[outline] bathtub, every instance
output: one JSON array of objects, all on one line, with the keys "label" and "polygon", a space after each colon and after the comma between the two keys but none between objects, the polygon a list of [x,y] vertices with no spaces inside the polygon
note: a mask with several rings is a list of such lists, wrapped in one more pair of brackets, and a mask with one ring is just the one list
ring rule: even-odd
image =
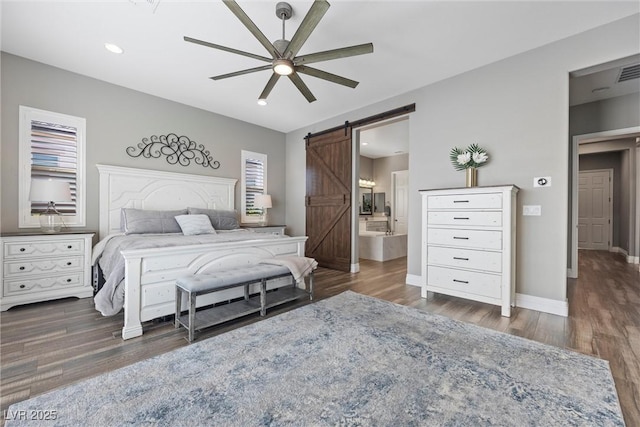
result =
[{"label": "bathtub", "polygon": [[383,232],[367,231],[363,231],[359,233],[359,258],[367,259],[377,261],[384,261],[407,256],[407,234],[401,234],[387,235]]}]

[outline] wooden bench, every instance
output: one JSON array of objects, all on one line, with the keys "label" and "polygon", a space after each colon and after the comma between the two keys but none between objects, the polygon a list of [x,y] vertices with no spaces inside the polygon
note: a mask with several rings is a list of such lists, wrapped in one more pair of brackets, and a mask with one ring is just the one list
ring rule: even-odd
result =
[{"label": "wooden bench", "polygon": [[[289,269],[283,266],[264,264],[257,264],[231,269],[220,270],[209,273],[179,277],[176,282],[176,300],[175,327],[184,326],[188,331],[188,341],[192,342],[196,331],[243,316],[258,312],[264,317],[268,308],[307,296],[313,299],[313,272],[310,272],[309,291],[298,288]],[[228,289],[244,286],[244,299],[217,306],[208,309],[196,311],[196,302],[197,296]],[[267,281],[287,276],[291,277],[291,285],[280,288],[273,292],[267,293],[266,288]],[[182,316],[182,298],[184,292],[188,295],[188,314]],[[259,295],[250,295],[250,285],[260,283]]]}]

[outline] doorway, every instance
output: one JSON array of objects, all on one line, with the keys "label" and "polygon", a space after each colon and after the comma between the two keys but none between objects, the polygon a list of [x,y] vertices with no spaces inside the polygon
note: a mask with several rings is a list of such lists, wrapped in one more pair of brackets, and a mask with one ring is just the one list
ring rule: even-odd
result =
[{"label": "doorway", "polygon": [[578,249],[603,250],[608,251],[611,247],[613,231],[613,169],[599,170],[580,171],[578,181]]}]

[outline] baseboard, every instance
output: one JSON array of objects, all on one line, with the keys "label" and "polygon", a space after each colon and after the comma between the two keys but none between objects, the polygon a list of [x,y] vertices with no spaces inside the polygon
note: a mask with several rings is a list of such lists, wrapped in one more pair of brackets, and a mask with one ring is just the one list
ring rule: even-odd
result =
[{"label": "baseboard", "polygon": [[640,257],[636,256],[628,256],[627,254],[627,263],[634,264],[640,264]]},{"label": "baseboard", "polygon": [[640,257],[636,256],[629,256],[628,251],[622,248],[618,247],[610,247],[610,252],[623,254],[622,255],[626,257],[626,262],[630,264],[636,264],[640,263]]},{"label": "baseboard", "polygon": [[410,274],[406,275],[405,283],[409,285],[421,287],[422,285],[422,276]]},{"label": "baseboard", "polygon": [[628,255],[628,253],[625,249],[618,247],[610,247],[609,252],[618,253],[620,253],[626,256]]},{"label": "baseboard", "polygon": [[359,263],[354,263],[356,264],[351,263],[353,264],[350,264],[350,273],[358,273],[360,270]]},{"label": "baseboard", "polygon": [[568,317],[568,301],[563,301],[555,300],[517,293],[516,296],[516,306],[519,307],[538,311],[561,316]]}]

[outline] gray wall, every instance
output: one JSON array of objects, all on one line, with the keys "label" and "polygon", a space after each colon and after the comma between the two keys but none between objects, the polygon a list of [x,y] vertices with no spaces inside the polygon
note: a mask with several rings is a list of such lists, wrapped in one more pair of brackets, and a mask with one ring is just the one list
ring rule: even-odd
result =
[{"label": "gray wall", "polygon": [[391,173],[397,171],[408,170],[409,166],[409,154],[400,154],[402,155],[392,156],[382,158],[374,159],[373,166],[374,172],[373,174],[376,185],[374,189],[375,192],[382,192],[386,193],[386,200],[390,202],[391,190],[392,192],[391,183]]},{"label": "gray wall", "polygon": [[609,130],[622,129],[640,125],[640,105],[638,93],[627,95],[579,105],[570,108],[570,136],[581,135]]},{"label": "gray wall", "polygon": [[604,169],[613,169],[613,192],[612,196],[613,206],[613,216],[612,221],[613,235],[611,236],[612,246],[619,247],[629,251],[629,244],[627,236],[622,237],[621,233],[621,229],[628,234],[629,211],[628,198],[627,196],[624,210],[622,206],[624,190],[623,186],[628,192],[629,182],[624,183],[621,178],[622,172],[622,156],[621,152],[610,152],[606,153],[584,154],[579,155],[579,171],[586,171]]},{"label": "gray wall", "polygon": [[[517,292],[562,301],[566,301],[566,272],[569,156],[567,145],[569,130],[569,72],[639,53],[638,39],[639,15],[609,24],[384,101],[287,133],[287,222],[296,232],[304,231],[304,180],[305,172],[304,135],[315,132],[415,102],[417,111],[409,115],[410,153],[408,275],[419,276],[422,257],[420,244],[421,226],[419,189],[459,186],[464,185],[464,173],[455,171],[449,163],[448,153],[452,146],[465,146],[475,142],[489,151],[490,163],[479,169],[480,185],[514,184],[520,187],[517,211]],[[542,215],[538,217],[522,217],[521,212],[524,205],[542,205]],[[553,186],[542,189],[533,189],[534,176],[552,176]]]},{"label": "gray wall", "polygon": [[[240,179],[241,170],[241,149],[268,154],[268,190],[273,197],[274,208],[269,210],[270,222],[284,224],[285,216],[285,134],[163,99],[49,66],[3,52],[1,62],[1,114],[2,132],[0,173],[2,206],[0,228],[1,232],[12,232],[18,230],[18,167],[18,107],[22,105],[86,118],[87,128],[87,230],[98,230],[98,172],[95,166],[97,163]],[[170,165],[163,159],[131,158],[125,152],[126,147],[135,145],[145,137],[169,133],[181,134],[204,145],[221,164],[217,171],[193,164],[188,167]],[[236,187],[236,209],[240,207],[240,183]]]}]

